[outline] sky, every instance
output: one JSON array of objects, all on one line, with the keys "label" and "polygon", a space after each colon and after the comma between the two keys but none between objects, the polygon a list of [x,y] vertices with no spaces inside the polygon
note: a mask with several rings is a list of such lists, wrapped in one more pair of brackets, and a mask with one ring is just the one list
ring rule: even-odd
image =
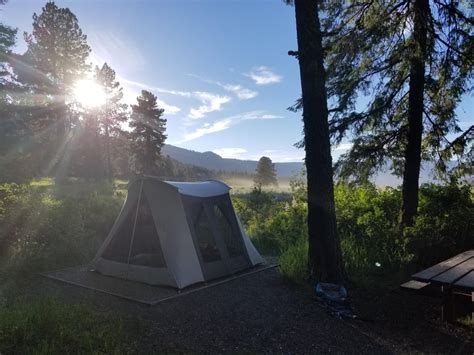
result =
[{"label": "sky", "polygon": [[[288,50],[296,50],[296,34],[293,8],[285,5],[281,0],[86,0],[67,1],[59,0],[55,3],[61,7],[68,7],[75,14],[92,50],[89,61],[97,66],[106,62],[114,69],[123,88],[126,103],[134,103],[142,88],[151,91],[158,97],[159,106],[165,109],[168,136],[167,143],[197,151],[212,151],[224,157],[257,160],[264,155],[276,162],[302,161],[304,151],[293,146],[301,139],[302,130],[301,113],[294,113],[287,110],[300,95],[298,60],[287,55]],[[18,42],[15,52],[22,53],[27,49],[21,33],[31,31],[33,13],[40,13],[45,0],[9,0],[0,13],[0,21],[19,29]],[[473,96],[464,99],[458,111],[461,128],[473,124]],[[334,160],[350,146],[347,141],[332,149]]]}]

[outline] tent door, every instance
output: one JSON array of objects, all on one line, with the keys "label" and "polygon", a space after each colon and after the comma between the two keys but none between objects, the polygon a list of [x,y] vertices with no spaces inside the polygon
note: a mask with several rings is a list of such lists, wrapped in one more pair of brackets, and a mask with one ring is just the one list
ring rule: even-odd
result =
[{"label": "tent door", "polygon": [[208,215],[213,218],[210,218],[215,237],[221,250],[227,270],[231,273],[235,273],[251,266],[242,237],[229,196],[217,199],[207,204]]},{"label": "tent door", "polygon": [[204,277],[207,280],[218,278],[229,274],[230,270],[229,270],[225,261],[226,255],[223,253],[224,249],[221,239],[216,237],[212,223],[212,215],[209,206],[200,202],[193,206],[193,220],[192,227],[199,258],[200,260]]}]

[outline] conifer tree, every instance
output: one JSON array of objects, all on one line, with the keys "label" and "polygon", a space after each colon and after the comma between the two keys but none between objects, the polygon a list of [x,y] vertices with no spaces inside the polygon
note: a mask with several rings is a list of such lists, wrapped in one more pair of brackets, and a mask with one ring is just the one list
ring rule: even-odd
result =
[{"label": "conifer tree", "polygon": [[260,188],[263,186],[272,185],[278,185],[276,171],[275,166],[270,158],[263,156],[258,161],[255,175],[254,180],[255,185]]},{"label": "conifer tree", "polygon": [[307,173],[307,181],[309,266],[310,274],[313,280],[337,283],[342,282],[344,278],[344,270],[340,245],[337,233],[334,196],[332,156],[331,158],[326,85],[326,75],[324,65],[325,56],[322,44],[322,35],[319,14],[320,0],[294,0],[285,2],[294,4],[296,19],[296,26],[298,50],[295,54],[299,61],[302,95],[301,104],[303,111],[303,124],[305,156],[305,161]]},{"label": "conifer tree", "polygon": [[[353,138],[353,148],[338,162],[338,172],[343,177],[366,179],[389,162],[391,171],[403,177],[402,193],[403,199],[400,216],[401,228],[412,225],[418,204],[419,173],[422,159],[435,161],[439,172],[447,172],[446,162],[455,157],[459,159],[458,171],[472,169],[474,126],[462,132],[456,119],[456,108],[463,94],[471,90],[474,45],[472,27],[474,20],[467,14],[468,9],[462,2],[451,0],[384,0],[380,1],[341,1],[327,2],[324,26],[326,38],[329,95],[335,104],[330,110],[332,114],[330,129],[336,141],[340,141],[346,134]],[[370,99],[367,107],[361,109],[355,105],[361,93]],[[450,141],[449,135],[458,136]]]},{"label": "conifer tree", "polygon": [[97,67],[95,69],[95,79],[99,85],[101,85],[105,94],[105,103],[100,110],[99,116],[99,124],[98,128],[101,130],[104,141],[105,175],[108,179],[112,179],[113,175],[113,167],[112,163],[113,159],[113,143],[112,137],[121,138],[123,135],[122,125],[127,119],[127,115],[126,111],[127,105],[121,102],[123,95],[122,89],[119,82],[116,79],[116,72],[105,62],[101,68]]},{"label": "conifer tree", "polygon": [[44,173],[49,173],[52,166],[60,166],[64,170],[66,152],[68,148],[68,135],[76,117],[67,105],[76,81],[83,78],[88,68],[86,61],[91,49],[87,43],[87,37],[83,34],[76,17],[68,8],[60,8],[53,2],[47,2],[39,15],[35,13],[33,17],[33,32],[23,34],[28,47],[26,53],[17,59],[13,65],[18,78],[24,85],[30,95],[32,110],[30,126],[35,130],[35,139],[41,139],[38,143],[43,150],[47,147],[45,157],[46,161],[42,163],[46,166]]},{"label": "conifer tree", "polygon": [[157,107],[157,97],[148,91],[142,90],[141,94],[137,99],[137,104],[132,106],[132,112],[130,126],[132,130],[129,134],[131,142],[131,151],[135,173],[139,175],[159,175],[161,160],[161,150],[167,137],[165,134],[166,124],[166,119],[162,118],[164,110]]}]

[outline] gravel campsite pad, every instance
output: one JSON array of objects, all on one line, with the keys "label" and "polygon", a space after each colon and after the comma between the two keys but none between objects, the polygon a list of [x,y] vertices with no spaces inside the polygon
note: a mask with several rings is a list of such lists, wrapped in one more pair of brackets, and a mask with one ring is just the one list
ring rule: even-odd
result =
[{"label": "gravel campsite pad", "polygon": [[[152,306],[126,300],[72,285],[53,281],[42,277],[34,289],[44,295],[56,297],[66,302],[85,303],[102,311],[107,310],[123,317],[125,330],[134,336],[130,349],[141,353],[162,352],[288,352],[292,353],[311,352],[378,353],[411,352],[471,353],[474,348],[472,336],[469,330],[453,331],[453,327],[440,325],[439,321],[424,318],[423,314],[433,312],[434,304],[413,295],[391,293],[389,298],[361,295],[357,292],[353,293],[356,313],[373,317],[372,321],[341,320],[331,317],[325,309],[319,305],[311,291],[298,288],[287,283],[275,267],[208,288]],[[393,302],[390,298],[398,299],[387,317],[385,302]],[[409,321],[400,321],[408,316]]]},{"label": "gravel campsite pad", "polygon": [[215,280],[205,283],[199,283],[181,290],[169,287],[165,287],[153,286],[142,283],[127,280],[115,277],[106,276],[99,273],[90,271],[87,265],[43,273],[43,276],[80,287],[100,292],[149,305],[155,305],[161,302],[186,295],[190,293],[196,292],[204,288],[212,287],[243,277],[275,267],[278,265],[268,260],[266,263],[252,268],[225,278]]}]

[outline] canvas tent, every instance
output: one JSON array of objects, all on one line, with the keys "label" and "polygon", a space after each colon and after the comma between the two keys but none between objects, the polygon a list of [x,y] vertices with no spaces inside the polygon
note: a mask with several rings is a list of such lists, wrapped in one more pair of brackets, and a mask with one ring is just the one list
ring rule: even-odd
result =
[{"label": "canvas tent", "polygon": [[120,213],[109,234],[90,265],[93,270],[104,274],[151,284],[176,287],[180,289],[195,283],[206,281],[232,274],[261,263],[264,261],[249,239],[233,209],[229,195],[230,186],[218,181],[190,182],[179,182],[165,181],[152,177],[145,177],[136,180],[129,185],[128,195]]}]

